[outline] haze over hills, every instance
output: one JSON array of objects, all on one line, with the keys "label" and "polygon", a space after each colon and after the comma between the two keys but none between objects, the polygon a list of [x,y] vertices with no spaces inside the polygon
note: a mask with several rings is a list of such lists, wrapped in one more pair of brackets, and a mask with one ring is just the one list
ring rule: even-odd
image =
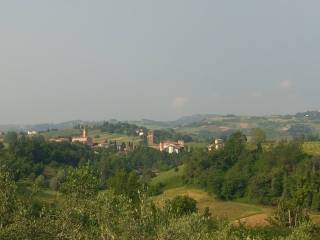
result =
[{"label": "haze over hills", "polygon": [[[145,119],[137,121],[124,121],[126,122],[153,129],[172,128],[176,129],[177,132],[188,134],[197,139],[207,139],[215,137],[227,136],[236,131],[241,131],[247,134],[254,128],[261,128],[266,132],[269,138],[273,139],[288,138],[300,136],[308,136],[317,137],[320,132],[320,111],[308,111],[306,112],[301,112],[294,115],[281,115],[259,116],[239,116],[231,114],[227,115],[211,114],[199,114],[182,117],[174,121],[160,121]],[[30,125],[16,125],[12,124],[4,125],[0,125],[0,131],[26,131],[30,130],[41,131],[45,131],[55,129],[60,130],[73,128],[79,125],[93,126],[94,125],[100,124],[104,121],[88,121],[74,120],[60,123],[49,123]],[[119,122],[115,119],[112,119],[108,122]]]}]

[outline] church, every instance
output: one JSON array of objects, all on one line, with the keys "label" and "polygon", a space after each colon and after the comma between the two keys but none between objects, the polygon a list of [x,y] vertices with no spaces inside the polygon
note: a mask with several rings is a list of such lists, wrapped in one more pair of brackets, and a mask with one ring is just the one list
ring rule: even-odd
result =
[{"label": "church", "polygon": [[89,146],[93,146],[93,142],[91,138],[88,136],[88,132],[86,128],[84,128],[82,132],[82,135],[78,137],[73,137],[72,139],[72,143],[79,143],[84,144]]}]

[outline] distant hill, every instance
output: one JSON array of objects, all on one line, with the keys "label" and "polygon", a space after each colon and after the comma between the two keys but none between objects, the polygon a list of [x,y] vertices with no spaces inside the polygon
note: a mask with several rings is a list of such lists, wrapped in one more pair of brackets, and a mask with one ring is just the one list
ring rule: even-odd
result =
[{"label": "distant hill", "polygon": [[59,123],[53,123],[33,124],[35,125],[27,124],[20,124],[22,125],[14,124],[0,125],[0,131],[5,131],[3,132],[12,131],[26,131],[30,130],[39,131],[46,131],[51,129],[55,129],[60,130],[73,128],[78,125],[89,125],[94,123],[92,122],[87,122],[79,120],[72,120],[74,121],[70,121]]},{"label": "distant hill", "polygon": [[[250,116],[239,116],[231,114],[226,115],[210,114],[199,114],[182,117],[174,121],[160,121],[145,119],[137,121],[127,121],[125,122],[152,129],[162,129],[173,128],[178,133],[189,135],[196,139],[211,139],[215,137],[225,137],[236,131],[241,131],[249,135],[252,128],[261,128],[266,132],[269,139],[282,139],[302,136],[316,138],[320,135],[320,111],[307,111],[291,115]],[[55,129],[60,130],[73,128],[79,125],[87,125],[91,126],[104,122],[102,121],[87,121],[75,120],[54,124],[19,125],[0,125],[0,131],[25,131],[29,130],[44,131],[51,129]],[[120,121],[111,118],[110,123],[116,123]]]}]

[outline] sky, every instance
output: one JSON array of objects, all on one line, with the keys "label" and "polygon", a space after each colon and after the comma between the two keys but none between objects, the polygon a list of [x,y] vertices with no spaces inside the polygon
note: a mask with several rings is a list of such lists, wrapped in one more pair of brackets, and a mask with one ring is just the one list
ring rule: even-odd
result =
[{"label": "sky", "polygon": [[285,114],[308,110],[318,110],[320,99],[320,32],[320,1],[316,0],[240,0],[86,0],[0,0],[0,124],[17,123],[48,123],[79,119],[84,120],[104,120],[115,118],[122,120],[136,120],[144,118],[159,120],[172,120],[182,116],[203,113],[254,115]]}]

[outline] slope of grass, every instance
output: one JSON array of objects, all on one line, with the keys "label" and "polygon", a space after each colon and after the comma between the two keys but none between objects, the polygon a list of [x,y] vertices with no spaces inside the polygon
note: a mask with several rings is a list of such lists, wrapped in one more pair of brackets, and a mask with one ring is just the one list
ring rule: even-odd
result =
[{"label": "slope of grass", "polygon": [[[95,143],[99,143],[103,142],[107,140],[109,141],[126,142],[132,142],[137,143],[141,142],[141,138],[137,136],[128,136],[124,134],[115,134],[102,132],[99,130],[91,130],[93,131],[89,131],[89,137],[91,137]],[[57,137],[64,137],[68,138],[69,137],[80,136],[81,134],[81,130],[79,129],[63,129],[65,130],[50,131],[42,133],[40,134],[43,135],[46,139]]]},{"label": "slope of grass", "polygon": [[70,137],[80,135],[80,130],[76,129],[65,129],[63,130],[55,130],[41,133],[44,137],[50,139],[48,138],[61,137]]},{"label": "slope of grass", "polygon": [[137,143],[141,142],[141,138],[140,138],[137,136],[129,136],[122,134],[117,134],[101,132],[100,130],[92,130],[94,131],[89,131],[89,135],[93,140],[93,141],[98,143],[103,142],[106,140],[110,141],[125,142],[132,142]]},{"label": "slope of grass", "polygon": [[314,155],[319,155],[320,157],[320,142],[305,142],[303,145],[303,149],[307,154]]},{"label": "slope of grass", "polygon": [[208,207],[212,215],[221,218],[233,221],[252,216],[257,215],[263,214],[266,216],[272,212],[271,208],[267,208],[262,206],[250,204],[236,202],[224,201],[217,200],[215,197],[210,195],[206,192],[200,189],[189,187],[181,187],[167,190],[162,194],[154,198],[155,203],[161,207],[167,199],[172,199],[177,196],[181,195],[188,196],[196,200],[200,212],[204,210],[207,206]]},{"label": "slope of grass", "polygon": [[164,185],[164,189],[167,189],[179,187],[183,186],[183,181],[182,176],[183,178],[185,166],[184,165],[180,165],[177,170],[175,169],[170,169],[170,170],[159,173],[156,177],[152,179],[151,185],[155,185],[160,184],[160,183]]},{"label": "slope of grass", "polygon": [[208,145],[208,143],[204,141],[193,141],[195,142],[191,142],[184,144],[188,147],[193,148],[197,148],[206,149]]}]

